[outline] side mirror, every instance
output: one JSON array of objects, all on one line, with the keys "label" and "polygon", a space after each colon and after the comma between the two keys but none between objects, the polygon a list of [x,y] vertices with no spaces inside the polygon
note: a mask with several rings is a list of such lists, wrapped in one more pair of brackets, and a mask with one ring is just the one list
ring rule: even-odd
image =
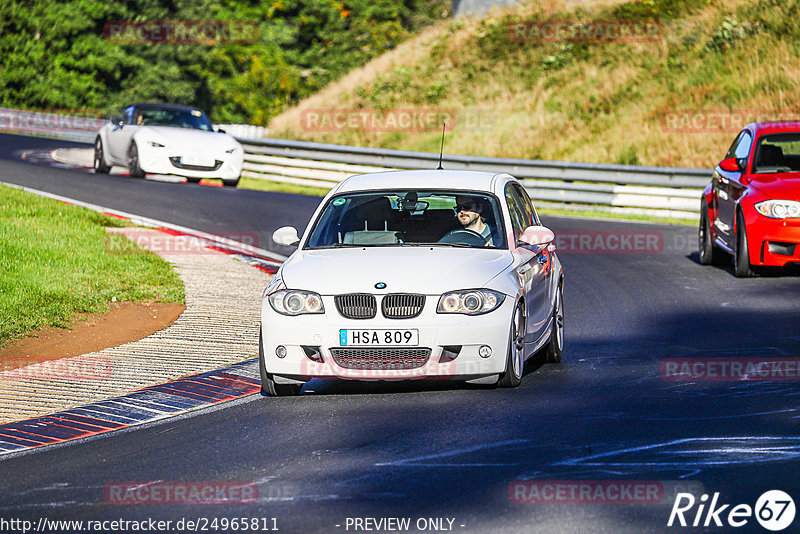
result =
[{"label": "side mirror", "polygon": [[275,230],[272,236],[273,242],[279,245],[286,246],[298,246],[300,239],[297,231],[294,227],[286,226]]},{"label": "side mirror", "polygon": [[548,245],[555,240],[554,232],[545,226],[530,226],[523,232],[519,239],[520,242],[532,246],[543,246]]},{"label": "side mirror", "polygon": [[109,119],[109,120],[115,127],[116,128],[121,128],[124,126],[124,122],[123,118],[119,117],[114,117]]},{"label": "side mirror", "polygon": [[222,129],[223,128],[218,128],[216,131],[219,133],[224,133],[222,134],[226,133],[226,130]]},{"label": "side mirror", "polygon": [[729,172],[741,172],[741,168],[739,162],[740,161],[732,157],[724,159],[719,163],[719,167],[723,170]]}]

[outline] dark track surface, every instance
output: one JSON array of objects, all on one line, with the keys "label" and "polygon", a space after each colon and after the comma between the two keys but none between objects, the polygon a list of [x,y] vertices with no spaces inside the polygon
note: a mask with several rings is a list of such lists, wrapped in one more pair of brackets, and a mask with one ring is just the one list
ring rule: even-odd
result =
[{"label": "dark track surface", "polygon": [[[560,253],[566,274],[567,352],[560,365],[529,363],[521,388],[506,391],[451,384],[358,384],[313,380],[299,398],[253,397],[184,417],[0,460],[0,518],[147,519],[174,520],[202,517],[276,517],[280,532],[345,532],[346,517],[412,517],[450,517],[455,532],[678,532],[666,527],[673,499],[663,504],[514,504],[508,497],[509,484],[517,479],[678,481],[702,485],[707,493],[720,492],[720,503],[753,505],[765,490],[781,489],[800,503],[800,388],[797,381],[668,381],[659,374],[665,358],[800,357],[800,279],[795,272],[747,280],[735,279],[730,268],[702,267],[696,261],[694,228],[544,217],[557,234],[644,232],[661,236],[663,248],[643,254]],[[287,222],[302,227],[318,200],[298,196],[131,180],[36,166],[12,160],[14,150],[67,145],[63,142],[0,135],[0,179],[212,232],[259,231],[264,235]],[[137,481],[228,481],[258,484],[259,500],[253,504],[120,506],[103,501],[106,484]],[[735,532],[766,532],[753,519]],[[731,532],[727,527],[684,529],[690,532]],[[786,532],[798,532],[798,518]],[[693,521],[696,505],[686,517]]]},{"label": "dark track surface", "polygon": [[320,199],[315,197],[277,193],[266,194],[244,189],[219,188],[185,183],[166,183],[115,175],[101,175],[75,170],[53,168],[20,161],[18,154],[22,151],[61,147],[90,148],[90,145],[49,139],[0,134],[0,159],[3,163],[1,180],[26,186],[75,199],[236,239],[237,233],[249,236],[254,232],[259,237],[256,246],[285,254],[291,253],[291,249],[271,244],[271,233],[281,225],[304,226]]}]

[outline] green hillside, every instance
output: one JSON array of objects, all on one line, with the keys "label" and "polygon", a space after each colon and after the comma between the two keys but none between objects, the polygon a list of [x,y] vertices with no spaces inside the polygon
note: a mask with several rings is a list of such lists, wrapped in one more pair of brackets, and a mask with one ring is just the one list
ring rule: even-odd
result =
[{"label": "green hillside", "polygon": [[[495,156],[673,166],[708,167],[720,160],[738,129],[747,121],[800,116],[796,108],[800,91],[800,2],[796,0],[719,1],[709,0],[644,0],[632,2],[580,3],[576,2],[534,1],[481,18],[446,21],[350,74],[270,121],[271,135],[315,141],[438,152],[440,127],[405,128],[379,122],[396,119],[397,109],[421,111],[424,116],[456,117],[454,127],[446,139],[445,150],[450,153]],[[537,40],[530,30],[553,20],[597,28],[597,21],[657,24],[657,37],[640,40],[618,39]],[[328,124],[318,119],[333,116],[331,110],[344,110],[354,125],[366,116],[380,120],[366,128]],[[515,37],[514,28],[520,25],[527,30]]]}]

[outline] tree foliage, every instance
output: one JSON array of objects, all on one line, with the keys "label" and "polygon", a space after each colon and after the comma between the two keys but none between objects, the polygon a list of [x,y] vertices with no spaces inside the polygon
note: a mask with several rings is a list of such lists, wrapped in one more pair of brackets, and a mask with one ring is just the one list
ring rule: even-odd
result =
[{"label": "tree foliage", "polygon": [[[92,110],[106,115],[133,101],[162,101],[203,107],[216,122],[242,122],[264,124],[287,105],[313,93],[341,75],[393,47],[432,20],[450,15],[448,0],[117,0],[6,0],[0,3],[0,106],[55,110]],[[114,21],[241,21],[258,25],[257,39],[241,44],[120,43],[103,34],[107,23]]]}]

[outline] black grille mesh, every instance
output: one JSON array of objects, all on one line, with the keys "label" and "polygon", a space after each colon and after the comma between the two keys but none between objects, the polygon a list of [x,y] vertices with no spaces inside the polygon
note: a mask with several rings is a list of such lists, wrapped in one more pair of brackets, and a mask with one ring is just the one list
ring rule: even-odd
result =
[{"label": "black grille mesh", "polygon": [[348,294],[346,295],[339,295],[335,296],[335,303],[338,311],[344,317],[352,319],[370,319],[375,317],[377,309],[376,298],[370,294]]},{"label": "black grille mesh", "polygon": [[425,303],[425,296],[416,294],[389,294],[384,297],[381,305],[383,314],[386,318],[393,319],[405,319],[417,317],[421,313]]},{"label": "black grille mesh", "polygon": [[424,366],[431,354],[431,348],[331,348],[331,354],[338,365],[344,368],[367,370],[391,370],[414,369]]}]

